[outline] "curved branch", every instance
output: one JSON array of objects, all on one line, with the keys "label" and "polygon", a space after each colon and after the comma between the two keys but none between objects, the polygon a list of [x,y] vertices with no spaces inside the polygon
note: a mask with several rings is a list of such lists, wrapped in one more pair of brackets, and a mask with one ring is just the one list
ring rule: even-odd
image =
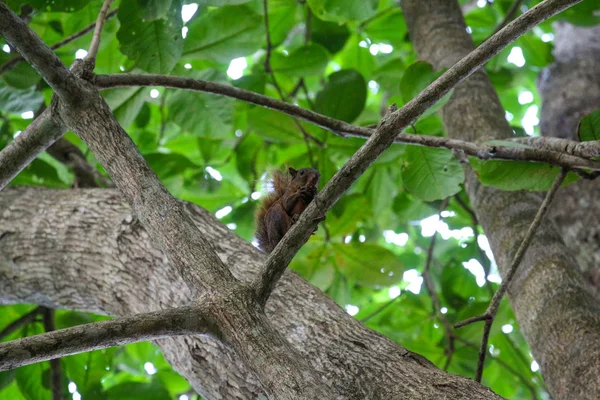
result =
[{"label": "curved branch", "polygon": [[[188,78],[163,75],[147,74],[117,74],[113,75],[98,75],[93,79],[96,86],[103,89],[133,86],[157,86],[204,92],[233,98],[280,112],[316,125],[328,130],[341,137],[358,137],[368,139],[375,133],[375,129],[353,125],[292,104],[250,91],[219,83]],[[560,147],[548,146],[540,146],[540,149],[485,145],[478,145],[471,142],[443,137],[397,133],[394,142],[398,143],[443,148],[460,151],[468,155],[483,159],[498,159],[542,162],[570,169],[584,168],[594,170],[600,170],[600,162],[589,160],[581,157],[589,153],[577,152],[566,154],[556,151]],[[532,138],[531,143],[545,143],[547,138]],[[581,143],[569,141],[569,148],[581,148]]]},{"label": "curved branch", "polygon": [[101,34],[104,24],[107,18],[107,13],[113,1],[114,0],[105,0],[101,8],[95,24],[94,32],[87,56],[84,58],[94,63],[99,49]]},{"label": "curved branch", "polygon": [[80,353],[142,341],[180,335],[204,334],[208,332],[208,325],[203,319],[201,308],[197,306],[164,310],[127,317],[76,326],[7,342],[0,343],[0,372],[39,362]]}]

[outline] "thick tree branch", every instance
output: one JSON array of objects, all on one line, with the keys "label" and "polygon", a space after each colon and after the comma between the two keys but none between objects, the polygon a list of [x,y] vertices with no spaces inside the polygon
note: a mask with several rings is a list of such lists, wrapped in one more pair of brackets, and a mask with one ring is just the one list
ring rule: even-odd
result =
[{"label": "thick tree branch", "polygon": [[78,96],[77,80],[73,74],[65,67],[53,51],[49,49],[33,31],[29,28],[27,24],[12,12],[5,3],[0,3],[0,32],[11,46],[17,50],[38,72],[57,94],[66,101],[76,101]]},{"label": "thick tree branch", "polygon": [[[53,50],[60,48],[73,41],[81,37],[90,31],[93,30],[96,25],[96,21],[86,27],[70,36],[59,42],[49,47]],[[16,56],[8,61],[0,67],[0,75],[5,72],[13,68],[17,65],[26,60],[20,56]],[[106,20],[110,19],[116,15],[119,9],[115,9],[106,15]]]},{"label": "thick tree branch", "polygon": [[542,222],[549,209],[555,195],[564,180],[567,172],[563,169],[555,180],[551,188],[548,192],[517,251],[510,266],[507,271],[503,280],[500,286],[492,298],[485,313],[475,317],[470,318],[455,325],[456,328],[462,327],[478,321],[484,320],[485,322],[478,363],[475,380],[481,382],[486,354],[487,354],[487,347],[490,331],[501,302],[525,254],[535,235],[537,229]]},{"label": "thick tree branch", "polygon": [[[118,87],[139,86],[159,86],[211,93],[233,98],[284,113],[288,115],[314,124],[328,130],[341,137],[358,137],[368,139],[375,133],[375,129],[353,125],[264,95],[224,84],[187,78],[162,75],[146,74],[120,74],[116,75],[96,75],[93,82],[100,88],[106,89]],[[571,169],[582,168],[596,170],[600,170],[600,162],[589,160],[581,157],[585,154],[594,152],[561,153],[557,147],[539,146],[544,149],[511,147],[496,145],[478,145],[471,142],[443,137],[402,133],[397,133],[394,142],[431,147],[439,147],[458,151],[482,159],[499,159],[542,162]],[[564,149],[582,148],[582,143],[567,141],[571,144]],[[546,138],[531,138],[531,143],[544,142]]]},{"label": "thick tree branch", "polygon": [[67,128],[53,119],[51,113],[50,109],[47,109],[37,118],[22,132],[0,152],[0,190],[2,190],[7,184],[36,158],[39,154],[47,149],[67,132]]},{"label": "thick tree branch", "polygon": [[393,143],[397,132],[402,130],[413,122],[425,111],[434,104],[453,88],[519,36],[540,22],[579,2],[581,0],[546,0],[525,13],[454,65],[413,99],[399,110],[390,109],[389,113],[382,119],[375,133],[332,178],[310,204],[272,252],[253,285],[257,292],[259,301],[265,302],[276,282],[299,249],[310,237],[316,224],[333,204],[338,200],[343,193],[371,164],[375,159]]},{"label": "thick tree branch", "polygon": [[205,320],[200,306],[186,307],[164,310],[111,320],[81,325],[70,328],[52,331],[42,334],[6,342],[0,343],[0,372],[39,362],[84,352],[132,343],[179,335],[207,334],[209,323]]}]

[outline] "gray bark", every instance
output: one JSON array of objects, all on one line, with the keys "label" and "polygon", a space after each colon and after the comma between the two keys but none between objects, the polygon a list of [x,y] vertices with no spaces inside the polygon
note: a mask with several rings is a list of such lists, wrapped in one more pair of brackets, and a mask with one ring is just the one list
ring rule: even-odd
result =
[{"label": "gray bark", "polygon": [[[556,399],[583,399],[600,398],[600,305],[586,287],[570,250],[563,242],[557,227],[547,219],[540,227],[509,289],[509,296],[519,324],[541,369],[551,395]],[[515,252],[542,201],[538,194],[529,192],[502,192],[480,185],[472,171],[468,168],[466,188],[477,215],[490,241],[501,274],[505,273]],[[434,0],[425,2],[418,0],[403,0],[401,3],[412,40],[421,58],[433,64],[435,68],[449,67],[474,48],[456,1]],[[504,111],[492,86],[484,71],[479,71],[456,88],[451,99],[442,110],[443,121],[450,137],[471,140],[501,139],[511,137],[513,133],[504,118]]]},{"label": "gray bark", "polygon": [[[541,119],[541,133],[545,136],[577,140],[577,128],[580,117],[600,108],[600,26],[589,28],[576,27],[566,23],[554,23],[555,35],[554,48],[555,62],[541,73],[538,80],[538,87],[542,98]],[[575,256],[582,271],[596,290],[600,292],[600,205],[597,200],[600,196],[600,183],[595,181],[582,181],[568,187],[559,194],[556,200],[560,207],[556,207],[553,214],[560,228],[565,242]]]},{"label": "gray bark", "polygon": [[[155,247],[128,205],[116,190],[101,189],[50,190],[38,188],[8,188],[0,192],[0,270],[0,302],[6,304],[24,302],[118,316],[158,310],[189,304],[192,298],[190,290],[175,269]],[[356,399],[436,399],[443,398],[486,399],[499,398],[488,389],[466,378],[444,373],[420,356],[410,352],[355,320],[322,292],[289,270],[283,276],[266,306],[266,314],[272,324],[285,338],[337,392]],[[207,399],[255,399],[262,391],[259,382],[231,348],[209,337],[164,338],[156,341],[168,361]],[[250,283],[265,259],[253,246],[239,238],[203,209],[183,202],[182,207],[237,279]]]}]

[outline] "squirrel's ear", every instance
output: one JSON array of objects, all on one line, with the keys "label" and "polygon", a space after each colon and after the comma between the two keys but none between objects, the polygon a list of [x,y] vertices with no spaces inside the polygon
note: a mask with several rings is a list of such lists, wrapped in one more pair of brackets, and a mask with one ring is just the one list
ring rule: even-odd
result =
[{"label": "squirrel's ear", "polygon": [[295,177],[297,173],[297,169],[296,171],[295,169],[290,167],[289,169],[288,169],[291,176],[294,177]]}]

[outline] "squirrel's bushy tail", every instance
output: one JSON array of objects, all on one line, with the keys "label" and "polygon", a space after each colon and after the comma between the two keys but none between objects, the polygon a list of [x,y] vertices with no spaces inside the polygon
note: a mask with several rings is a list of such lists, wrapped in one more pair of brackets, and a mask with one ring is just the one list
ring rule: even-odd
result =
[{"label": "squirrel's bushy tail", "polygon": [[271,192],[261,199],[255,215],[255,221],[256,229],[255,236],[260,249],[264,252],[268,254],[274,249],[270,244],[268,238],[267,226],[265,222],[265,217],[267,212],[273,204],[283,196],[292,179],[290,175],[283,171],[279,170],[274,170],[272,173],[272,178],[269,182],[272,187]]}]

